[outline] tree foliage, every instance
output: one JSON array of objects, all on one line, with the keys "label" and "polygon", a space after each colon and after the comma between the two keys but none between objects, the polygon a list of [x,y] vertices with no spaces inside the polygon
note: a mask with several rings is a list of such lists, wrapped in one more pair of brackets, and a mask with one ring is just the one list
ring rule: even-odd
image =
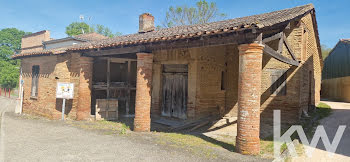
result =
[{"label": "tree foliage", "polygon": [[70,25],[66,27],[66,31],[65,33],[69,36],[73,36],[81,34],[88,33],[92,32],[90,26],[84,22],[74,22],[70,24]]},{"label": "tree foliage", "polygon": [[328,57],[329,54],[332,49],[327,47],[326,45],[321,45],[322,56],[323,60],[327,59],[325,58]]},{"label": "tree foliage", "polygon": [[215,2],[208,2],[205,0],[201,0],[197,2],[195,7],[182,6],[178,6],[174,7],[172,5],[166,13],[166,17],[164,23],[162,24],[166,27],[170,27],[184,25],[202,24],[218,20],[224,19],[227,15],[223,13],[220,13],[218,8],[217,7]]},{"label": "tree foliage", "polygon": [[114,34],[113,33],[111,29],[103,25],[99,24],[93,25],[89,25],[84,22],[74,22],[67,26],[66,29],[66,34],[69,36],[73,36],[85,33],[85,34],[88,33],[95,32],[100,34],[111,38],[116,36],[120,36],[121,34],[122,33],[118,32]]},{"label": "tree foliage", "polygon": [[15,52],[20,50],[21,48],[21,39],[24,35],[28,34],[30,34],[23,31],[19,30],[15,28],[7,28],[0,30],[0,86],[4,88],[14,88],[18,85],[19,67],[20,63],[19,60],[12,60],[11,57]]}]

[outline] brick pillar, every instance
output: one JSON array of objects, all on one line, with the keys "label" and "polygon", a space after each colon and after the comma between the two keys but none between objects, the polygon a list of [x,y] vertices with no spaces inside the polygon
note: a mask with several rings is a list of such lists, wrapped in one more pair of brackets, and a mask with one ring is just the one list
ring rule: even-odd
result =
[{"label": "brick pillar", "polygon": [[93,63],[93,58],[87,57],[80,57],[80,69],[78,93],[77,115],[77,120],[85,120],[89,118],[90,117],[91,105],[91,97],[92,83]]},{"label": "brick pillar", "polygon": [[260,151],[260,140],[259,136],[260,128],[260,108],[261,86],[262,61],[262,57],[264,45],[253,43],[251,44],[245,44],[239,45],[239,70],[238,93],[238,121],[236,143],[237,152],[244,154],[257,155]]},{"label": "brick pillar", "polygon": [[151,99],[151,93],[152,77],[153,55],[148,53],[137,53],[137,76],[136,95],[135,112],[134,127],[134,131],[141,132],[149,132],[150,130],[151,121],[150,117]]}]

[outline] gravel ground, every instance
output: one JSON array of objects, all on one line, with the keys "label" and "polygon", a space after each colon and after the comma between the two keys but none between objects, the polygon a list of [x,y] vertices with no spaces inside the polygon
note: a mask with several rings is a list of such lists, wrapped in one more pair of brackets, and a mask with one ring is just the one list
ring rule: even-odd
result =
[{"label": "gravel ground", "polygon": [[304,157],[294,158],[293,161],[298,162],[304,161],[307,162],[312,162],[335,161],[350,161],[350,103],[325,101],[321,102],[328,104],[332,109],[332,114],[325,118],[320,121],[320,125],[323,125],[328,136],[330,143],[332,143],[335,135],[340,125],[345,125],[346,128],[341,139],[334,156],[328,156],[328,153],[325,148],[322,142],[320,140],[317,146],[311,157]]},{"label": "gravel ground", "polygon": [[1,131],[1,140],[0,161],[268,161],[265,159],[261,159],[257,157],[245,156],[222,149],[218,149],[218,157],[210,158],[194,154],[183,149],[175,148],[174,147],[155,144],[152,135],[145,133],[141,133],[131,136],[127,136],[105,135],[97,132],[77,128],[66,124],[60,121],[53,121],[42,119],[29,119],[13,114],[15,101],[0,97],[0,112],[8,111],[2,114]]}]

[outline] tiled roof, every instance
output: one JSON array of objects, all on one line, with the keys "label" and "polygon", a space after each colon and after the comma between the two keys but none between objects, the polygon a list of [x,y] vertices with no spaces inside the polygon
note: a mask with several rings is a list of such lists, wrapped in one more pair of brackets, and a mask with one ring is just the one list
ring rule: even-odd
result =
[{"label": "tiled roof", "polygon": [[82,34],[74,36],[72,37],[88,41],[93,41],[107,39],[109,38],[105,36],[94,32],[92,33]]},{"label": "tiled roof", "polygon": [[232,19],[204,24],[191,25],[174,27],[170,28],[165,28],[155,31],[144,33],[139,33],[122,36],[117,37],[100,41],[94,41],[77,45],[68,49],[71,50],[79,50],[86,49],[99,48],[122,45],[139,44],[137,43],[155,42],[165,40],[186,38],[194,36],[194,35],[213,34],[225,32],[229,32],[231,30],[236,30],[245,29],[253,27],[261,28],[268,27],[284,22],[289,21],[310,11],[314,9],[314,7],[311,3],[307,5],[301,6],[288,9],[281,10],[263,14]]},{"label": "tiled roof", "polygon": [[[306,5],[272,12],[256,15],[232,19],[204,24],[188,25],[184,26],[180,26],[169,28],[165,28],[151,32],[131,34],[108,39],[96,40],[74,45],[66,48],[71,51],[89,49],[109,47],[123,45],[129,45],[146,43],[151,42],[157,42],[166,40],[170,40],[183,39],[190,38],[194,36],[207,35],[212,35],[235,31],[248,29],[255,28],[261,29],[292,20],[301,16],[315,9],[311,3]],[[39,52],[35,54],[41,54]]]}]

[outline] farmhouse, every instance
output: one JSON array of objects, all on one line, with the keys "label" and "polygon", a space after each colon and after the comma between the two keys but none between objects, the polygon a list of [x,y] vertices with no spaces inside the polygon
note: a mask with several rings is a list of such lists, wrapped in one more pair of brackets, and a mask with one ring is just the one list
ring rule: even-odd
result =
[{"label": "farmhouse", "polygon": [[156,30],[154,26],[154,17],[147,13],[139,16],[139,29],[138,33],[111,38],[100,38],[61,47],[48,49],[42,44],[50,40],[48,30],[26,36],[22,40],[22,48],[34,47],[13,56],[14,59],[21,59],[22,76],[24,84],[23,112],[41,115],[56,119],[60,118],[62,99],[56,99],[55,95],[57,82],[66,82],[75,83],[74,98],[67,101],[65,114],[69,118],[79,120],[97,120],[101,119],[114,120],[122,116],[134,117],[134,131],[150,131],[151,118],[157,117],[187,121],[196,120],[211,116],[224,117],[238,117],[237,138],[237,151],[246,154],[259,154],[259,136],[260,130],[271,130],[273,110],[280,109],[282,114],[282,123],[288,124],[297,122],[303,113],[310,111],[320,100],[320,89],[322,60],[314,6],[310,4],[293,8],[257,15],[197,25],[181,26]]},{"label": "farmhouse", "polygon": [[350,77],[350,70],[349,72],[350,66],[349,62],[350,56],[350,39],[340,39],[339,41],[331,51],[328,56],[324,61],[324,65],[322,73],[322,90],[321,94],[324,98],[336,100],[341,101],[350,102],[350,83],[349,85]]}]

